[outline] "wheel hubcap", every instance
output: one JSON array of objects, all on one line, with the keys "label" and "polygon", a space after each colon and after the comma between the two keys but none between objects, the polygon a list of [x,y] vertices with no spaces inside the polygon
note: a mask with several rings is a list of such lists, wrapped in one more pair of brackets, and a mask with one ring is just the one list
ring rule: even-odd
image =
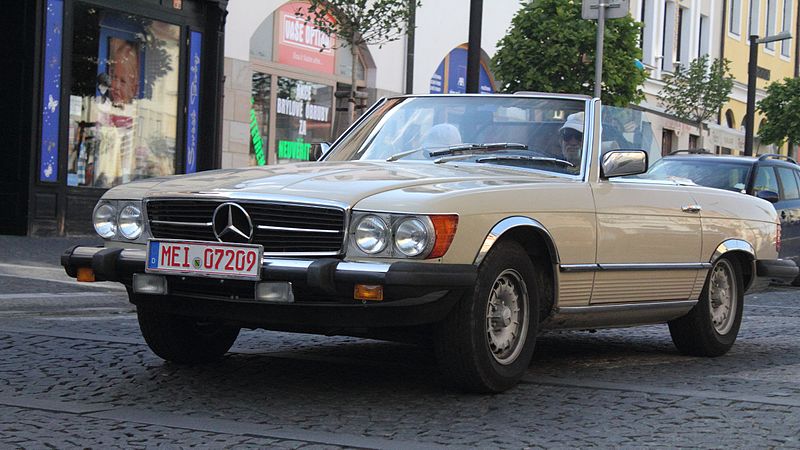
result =
[{"label": "wheel hubcap", "polygon": [[505,365],[513,363],[521,352],[527,333],[529,312],[528,311],[528,294],[526,286],[520,274],[516,270],[508,269],[501,273],[496,279],[491,290],[486,312],[487,335],[489,347],[495,360],[499,363]]},{"label": "wheel hubcap", "polygon": [[709,304],[713,326],[717,333],[723,335],[729,332],[733,326],[735,314],[737,307],[737,294],[734,282],[733,268],[729,262],[725,260],[721,260],[714,267],[711,276],[709,286]]}]

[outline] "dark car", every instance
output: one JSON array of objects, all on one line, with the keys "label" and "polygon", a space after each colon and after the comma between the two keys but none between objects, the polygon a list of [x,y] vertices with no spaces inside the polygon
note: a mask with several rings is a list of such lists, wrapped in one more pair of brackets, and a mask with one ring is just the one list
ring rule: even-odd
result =
[{"label": "dark car", "polygon": [[[766,154],[754,157],[717,155],[704,150],[677,150],[655,162],[642,178],[661,179],[687,179],[699,185],[740,192],[767,200],[773,203],[780,218],[782,230],[782,239],[779,257],[792,260],[800,265],[800,166],[792,159],[784,155]],[[800,286],[800,276],[792,284]]]}]

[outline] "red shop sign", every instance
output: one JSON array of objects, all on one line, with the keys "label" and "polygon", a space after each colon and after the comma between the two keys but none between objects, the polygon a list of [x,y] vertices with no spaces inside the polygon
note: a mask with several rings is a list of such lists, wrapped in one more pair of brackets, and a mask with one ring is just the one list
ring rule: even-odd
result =
[{"label": "red shop sign", "polygon": [[277,58],[277,62],[283,64],[317,72],[333,74],[335,66],[335,54],[333,48],[335,44],[335,37],[326,35],[311,23],[306,23],[305,19],[296,15],[297,10],[307,13],[309,4],[302,2],[292,2],[284,5],[277,12],[279,20],[279,36]]}]

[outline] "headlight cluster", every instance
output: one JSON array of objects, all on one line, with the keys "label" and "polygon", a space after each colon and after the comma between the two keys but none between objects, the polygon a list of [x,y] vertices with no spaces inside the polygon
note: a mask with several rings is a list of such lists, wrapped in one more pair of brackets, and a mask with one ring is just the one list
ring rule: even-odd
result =
[{"label": "headlight cluster", "polygon": [[101,200],[95,207],[93,215],[93,222],[95,230],[100,236],[106,239],[117,239],[121,238],[126,240],[135,241],[143,235],[145,224],[141,201],[131,201]]},{"label": "headlight cluster", "polygon": [[394,258],[437,258],[444,255],[454,236],[458,220],[458,215],[413,215],[384,213],[354,212],[351,229],[351,250],[364,255]]}]

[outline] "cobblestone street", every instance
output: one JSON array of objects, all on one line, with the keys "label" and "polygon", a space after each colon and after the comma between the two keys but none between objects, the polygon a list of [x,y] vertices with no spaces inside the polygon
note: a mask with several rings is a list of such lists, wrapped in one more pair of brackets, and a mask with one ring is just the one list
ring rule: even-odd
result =
[{"label": "cobblestone street", "polygon": [[794,288],[776,287],[746,296],[745,315],[739,339],[729,355],[713,359],[684,357],[675,350],[665,325],[595,332],[562,332],[542,335],[530,370],[519,387],[495,396],[465,395],[448,389],[439,377],[431,351],[422,347],[351,338],[317,336],[261,331],[243,331],[229,356],[215,366],[184,367],[166,363],[151,353],[140,336],[135,314],[123,291],[114,285],[72,283],[54,261],[22,261],[20,267],[3,260],[0,274],[0,446],[35,448],[185,447],[360,448],[428,448],[442,446],[493,448],[558,447],[637,447],[648,446],[733,448],[800,447],[800,301]]}]

